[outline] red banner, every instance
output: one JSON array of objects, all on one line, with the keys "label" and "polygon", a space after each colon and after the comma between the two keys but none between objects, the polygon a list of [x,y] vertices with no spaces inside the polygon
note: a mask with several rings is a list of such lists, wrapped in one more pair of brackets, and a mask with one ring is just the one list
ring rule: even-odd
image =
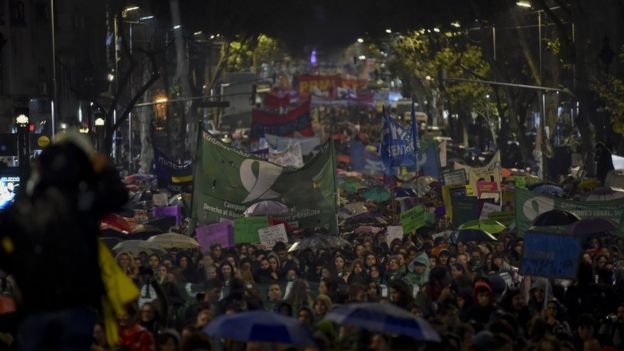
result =
[{"label": "red banner", "polygon": [[287,94],[281,94],[279,93],[275,94],[273,93],[269,93],[265,95],[264,100],[264,105],[267,107],[277,108],[282,107],[288,106],[290,103],[290,95],[286,93]]},{"label": "red banner", "polygon": [[251,137],[261,137],[266,133],[281,136],[290,136],[298,134],[302,136],[313,136],[310,113],[310,100],[306,100],[305,102],[287,111],[286,113],[280,114],[278,110],[273,109],[269,110],[256,109],[252,110],[252,120]]}]

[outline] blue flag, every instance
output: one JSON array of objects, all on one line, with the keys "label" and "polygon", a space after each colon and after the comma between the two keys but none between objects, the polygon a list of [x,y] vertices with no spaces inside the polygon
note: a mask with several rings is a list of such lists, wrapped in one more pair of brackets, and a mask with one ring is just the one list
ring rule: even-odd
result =
[{"label": "blue flag", "polygon": [[382,114],[383,120],[382,140],[380,154],[386,169],[386,174],[391,175],[396,175],[399,167],[414,167],[414,143],[412,142],[411,131],[401,126],[391,117],[386,115],[385,110]]},{"label": "blue flag", "polygon": [[351,140],[351,166],[352,170],[361,172],[364,174],[372,176],[380,175],[384,175],[384,165],[377,153],[366,149],[366,148],[359,140]]},{"label": "blue flag", "polygon": [[440,163],[438,144],[434,141],[426,143],[420,150],[419,149],[417,163],[418,161],[418,169],[419,175],[424,176],[428,176],[433,177],[437,179],[441,179],[442,175]]}]

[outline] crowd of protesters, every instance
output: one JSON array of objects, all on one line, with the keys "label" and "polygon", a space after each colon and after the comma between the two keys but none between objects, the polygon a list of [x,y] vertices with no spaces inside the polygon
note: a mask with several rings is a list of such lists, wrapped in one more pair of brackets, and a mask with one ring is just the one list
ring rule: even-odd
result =
[{"label": "crowd of protesters", "polygon": [[219,314],[258,309],[269,310],[297,318],[315,332],[319,350],[341,350],[360,349],[383,350],[414,347],[414,342],[379,334],[358,333],[324,320],[323,316],[336,305],[354,302],[377,302],[394,304],[428,320],[443,337],[444,345],[422,345],[451,350],[536,350],[554,349],[579,350],[624,349],[624,281],[622,277],[624,240],[604,237],[588,240],[578,270],[578,279],[570,281],[518,276],[518,267],[524,242],[511,233],[503,233],[495,243],[450,243],[444,236],[432,238],[437,229],[426,228],[388,245],[383,232],[375,234],[354,234],[349,237],[351,247],[288,252],[286,244],[278,243],[270,252],[246,243],[226,250],[217,244],[203,254],[189,255],[182,253],[162,256],[144,254],[134,257],[124,254],[118,256],[119,263],[142,289],[137,319],[145,332],[151,333],[161,347],[172,342],[180,349],[188,350],[188,342],[204,340],[208,349],[211,341],[200,330]]},{"label": "crowd of protesters", "polygon": [[[133,255],[124,251],[115,257],[119,267],[139,288],[140,296],[119,320],[120,346],[107,345],[105,325],[97,311],[102,290],[99,269],[95,265],[97,224],[104,212],[117,210],[128,197],[120,191],[121,182],[95,157],[88,158],[73,142],[56,144],[45,151],[38,161],[32,189],[2,216],[1,268],[8,273],[1,281],[2,296],[18,300],[18,322],[4,314],[0,326],[0,348],[78,350],[87,343],[95,350],[262,350],[264,345],[211,338],[201,330],[219,315],[262,309],[296,318],[313,333],[316,343],[299,349],[311,350],[371,350],[418,349],[457,350],[624,350],[624,239],[606,235],[591,237],[585,242],[576,280],[545,279],[519,275],[518,270],[522,256],[523,240],[508,230],[498,234],[495,242],[455,242],[442,232],[450,225],[443,219],[388,243],[383,225],[372,223],[370,218],[391,218],[389,202],[368,203],[368,220],[342,222],[341,231],[350,245],[332,248],[311,248],[290,252],[286,244],[278,243],[268,251],[255,244],[241,244],[226,248],[213,244],[209,250],[170,250],[165,254],[143,252]],[[429,321],[442,337],[442,344],[423,343],[404,337],[371,332],[330,322],[323,317],[336,306],[365,301],[393,304]],[[425,206],[436,207],[441,201],[440,189],[432,186],[427,196],[421,199]],[[291,241],[323,232],[322,228],[288,233]],[[375,233],[363,233],[356,230],[359,225],[377,225],[382,229]],[[95,330],[76,330],[95,322]],[[298,349],[294,346],[278,345],[278,349]]]}]

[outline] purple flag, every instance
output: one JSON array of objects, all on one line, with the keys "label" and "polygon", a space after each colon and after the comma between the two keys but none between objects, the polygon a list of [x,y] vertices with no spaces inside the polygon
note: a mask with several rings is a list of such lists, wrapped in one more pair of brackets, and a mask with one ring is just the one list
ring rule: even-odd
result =
[{"label": "purple flag", "polygon": [[209,250],[211,245],[215,243],[219,244],[224,248],[234,247],[233,232],[233,227],[231,223],[225,222],[216,223],[202,226],[196,229],[196,236],[202,250],[205,252]]},{"label": "purple flag", "polygon": [[167,207],[154,207],[152,211],[153,218],[154,217],[176,217],[176,225],[180,225],[180,224],[182,220],[182,208],[179,206],[171,206]]}]

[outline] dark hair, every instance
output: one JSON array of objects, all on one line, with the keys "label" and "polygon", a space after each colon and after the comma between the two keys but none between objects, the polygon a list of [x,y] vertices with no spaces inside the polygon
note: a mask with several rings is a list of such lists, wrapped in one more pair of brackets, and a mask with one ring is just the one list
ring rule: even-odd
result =
[{"label": "dark hair", "polygon": [[282,309],[286,309],[289,317],[290,315],[292,318],[293,313],[293,310],[292,305],[286,302],[280,302],[275,308],[275,312],[276,310],[279,314]]},{"label": "dark hair", "polygon": [[281,242],[277,242],[274,246],[272,251],[276,252],[279,251],[285,251],[287,248],[285,243]]}]

